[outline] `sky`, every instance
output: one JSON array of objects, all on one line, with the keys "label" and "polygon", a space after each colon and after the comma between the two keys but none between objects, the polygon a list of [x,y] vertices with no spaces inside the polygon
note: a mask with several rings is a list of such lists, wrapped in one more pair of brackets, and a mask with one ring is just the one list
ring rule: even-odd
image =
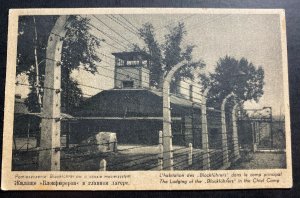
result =
[{"label": "sky", "polygon": [[[265,79],[264,94],[261,98],[258,103],[249,101],[245,102],[245,108],[261,108],[265,106],[271,106],[273,109],[273,113],[278,115],[283,112],[283,81],[282,64],[279,15],[264,14],[249,14],[245,15],[237,14],[170,14],[166,15],[158,14],[145,15],[135,14],[123,14],[124,19],[119,15],[95,15],[98,19],[91,15],[81,15],[91,19],[90,23],[99,29],[92,28],[91,33],[96,36],[106,40],[102,42],[101,48],[97,51],[102,61],[99,65],[98,70],[99,74],[93,75],[81,70],[73,72],[72,76],[82,84],[94,86],[104,89],[111,89],[114,85],[114,56],[110,53],[124,51],[130,51],[131,44],[137,44],[141,47],[145,45],[135,32],[135,28],[139,28],[146,23],[150,23],[154,26],[156,37],[161,45],[164,41],[164,36],[168,31],[169,27],[174,27],[179,21],[184,22],[187,34],[184,38],[183,45],[192,44],[197,46],[194,50],[193,55],[194,59],[202,59],[206,64],[203,72],[213,72],[219,58],[228,55],[238,59],[244,57],[256,66],[262,66],[265,71]],[[100,90],[85,87],[81,87],[84,93],[88,95],[93,95],[99,92]],[[23,92],[22,95],[27,95],[23,88],[17,87],[16,93]]]}]

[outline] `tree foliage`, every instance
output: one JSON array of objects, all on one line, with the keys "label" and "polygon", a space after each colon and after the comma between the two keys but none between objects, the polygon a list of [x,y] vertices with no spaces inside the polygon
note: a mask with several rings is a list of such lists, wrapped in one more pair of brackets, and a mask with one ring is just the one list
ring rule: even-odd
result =
[{"label": "tree foliage", "polygon": [[[70,112],[73,108],[81,102],[82,98],[82,92],[75,80],[70,77],[73,70],[81,68],[93,74],[97,72],[96,62],[100,62],[101,60],[97,54],[96,49],[100,47],[100,39],[89,33],[90,28],[89,23],[90,19],[77,16],[70,16],[68,20],[67,32],[63,43],[61,59],[62,63],[61,67],[62,71],[62,104],[65,108],[66,112]],[[17,75],[25,73],[29,76],[30,92],[26,101],[26,103],[31,111],[37,112],[40,111],[38,104],[37,90],[34,88],[38,79],[40,82],[40,93],[43,94],[43,85],[45,73],[46,53],[47,42],[58,16],[23,16],[19,18],[18,40],[17,59]],[[35,29],[37,34],[37,40],[34,39]],[[37,55],[34,54],[34,48],[37,48]],[[38,61],[37,65],[35,61],[36,57]],[[38,72],[39,76],[35,76]],[[38,71],[35,70],[37,66]]]},{"label": "tree foliage", "polygon": [[208,104],[213,106],[220,105],[223,99],[231,92],[235,93],[237,100],[242,101],[253,100],[257,102],[264,92],[263,90],[264,84],[264,71],[262,67],[257,67],[255,66],[245,58],[242,58],[239,60],[229,56],[225,56],[224,58],[220,58],[217,63],[215,70],[215,72],[208,75],[202,75],[200,76],[202,84],[207,87],[207,86],[211,86],[208,97]]},{"label": "tree foliage", "polygon": [[[153,25],[151,23],[147,23],[143,25],[143,26],[139,31],[140,36],[144,41],[148,49],[143,49],[143,50],[148,52],[152,58],[151,62],[152,62],[149,69],[150,71],[150,84],[153,86],[162,84],[163,76],[163,59],[162,54],[161,47],[158,42],[155,38],[155,33]],[[137,46],[136,45],[136,50],[140,50],[141,49]]]},{"label": "tree foliage", "polygon": [[140,30],[140,36],[144,41],[147,47],[142,50],[147,52],[151,55],[152,59],[152,64],[149,69],[150,69],[150,82],[152,86],[157,85],[161,88],[165,75],[177,64],[182,62],[185,60],[189,63],[183,67],[179,71],[175,73],[173,81],[171,84],[171,92],[176,92],[177,88],[178,88],[177,84],[182,78],[194,79],[193,70],[196,68],[201,68],[205,66],[204,62],[200,59],[195,61],[192,55],[193,49],[197,46],[193,45],[188,45],[182,48],[182,42],[184,37],[187,33],[185,29],[184,23],[178,23],[178,25],[174,27],[170,27],[168,32],[165,36],[165,42],[161,45],[158,43],[153,25],[150,23],[145,23]]}]

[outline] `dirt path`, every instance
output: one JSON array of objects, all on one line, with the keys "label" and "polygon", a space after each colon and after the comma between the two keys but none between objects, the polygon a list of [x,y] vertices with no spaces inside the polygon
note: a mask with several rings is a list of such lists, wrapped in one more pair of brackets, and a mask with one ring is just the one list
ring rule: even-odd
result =
[{"label": "dirt path", "polygon": [[241,153],[241,160],[239,160],[236,164],[232,165],[230,169],[256,169],[271,169],[282,168],[286,168],[286,154],[284,153],[251,153],[249,154]]}]

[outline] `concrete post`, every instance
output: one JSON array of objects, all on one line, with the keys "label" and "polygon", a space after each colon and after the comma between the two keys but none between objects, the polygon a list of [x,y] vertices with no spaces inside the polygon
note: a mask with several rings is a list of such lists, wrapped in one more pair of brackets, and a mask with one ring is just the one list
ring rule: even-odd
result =
[{"label": "concrete post", "polygon": [[102,159],[100,162],[99,171],[106,171],[107,163],[105,159]]},{"label": "concrete post", "polygon": [[253,138],[252,143],[253,144],[252,146],[253,148],[252,147],[253,152],[256,152],[257,150],[256,140],[255,135],[256,131],[255,133],[255,122],[253,122],[251,123],[252,131],[252,140]]},{"label": "concrete post", "polygon": [[69,16],[65,15],[59,17],[56,22],[53,28],[49,37],[47,46],[46,55],[45,81],[44,86],[47,87],[44,91],[43,104],[42,116],[41,129],[41,139],[40,143],[41,147],[41,150],[39,154],[39,171],[60,171],[60,130],[61,124],[60,119],[61,107],[61,66],[61,53],[63,41],[62,39],[66,33],[65,26]]},{"label": "concrete post", "polygon": [[17,150],[16,138],[14,136],[13,139],[14,149]]},{"label": "concrete post", "polygon": [[253,151],[256,152],[257,150],[258,141],[257,140],[257,123],[255,120],[253,123]]},{"label": "concrete post", "polygon": [[67,123],[68,127],[66,134],[66,148],[69,148],[70,146],[70,140],[71,126],[70,122]]},{"label": "concrete post", "polygon": [[202,94],[201,109],[201,116],[202,134],[202,148],[204,152],[203,157],[202,163],[203,167],[203,170],[209,170],[210,168],[210,157],[208,133],[207,113],[206,104],[207,99],[207,95],[210,89],[210,87],[207,87]]},{"label": "concrete post", "polygon": [[30,134],[30,119],[27,126],[27,141],[26,145],[27,144],[26,148],[27,152],[29,150],[29,146]]},{"label": "concrete post", "polygon": [[162,93],[163,95],[163,169],[166,170],[173,170],[173,160],[172,135],[171,120],[170,99],[170,84],[171,80],[174,75],[175,72],[180,68],[186,64],[182,63],[174,66],[167,74],[164,80],[163,85]]},{"label": "concrete post", "polygon": [[237,122],[236,113],[236,109],[238,106],[238,104],[235,104],[232,110],[232,119],[233,135],[232,134],[233,142],[233,149],[234,157],[234,161],[238,160],[240,158],[239,145],[238,137]]},{"label": "concrete post", "polygon": [[169,82],[165,83],[166,81],[165,79],[163,89],[163,169],[166,170],[173,170],[173,163],[172,138],[171,119],[170,103],[169,88]]},{"label": "concrete post", "polygon": [[259,122],[257,122],[259,121],[255,122],[255,135],[256,139],[255,140],[258,146],[260,144],[259,139],[259,130],[260,132],[259,126]]},{"label": "concrete post", "polygon": [[192,163],[193,160],[193,156],[192,158],[193,154],[193,148],[192,143],[189,143],[189,147],[188,158],[188,164],[189,166],[192,165],[193,161]]},{"label": "concrete post", "polygon": [[270,124],[270,136],[271,146],[270,144],[272,150],[274,147],[274,136],[272,128],[273,123],[272,108],[273,107],[269,107],[270,109],[270,121],[271,119]]},{"label": "concrete post", "polygon": [[231,93],[225,97],[222,102],[221,109],[221,124],[222,130],[222,144],[223,162],[223,169],[224,169],[230,166],[229,162],[228,153],[227,135],[226,122],[225,106],[227,101],[230,97],[235,96],[233,95],[235,94]]},{"label": "concrete post", "polygon": [[163,132],[161,131],[159,131],[159,145],[158,143],[159,149],[158,164],[158,170],[163,170]]},{"label": "concrete post", "polygon": [[260,139],[260,134],[262,129],[264,128],[262,123],[258,121],[257,124],[257,133],[258,131],[257,140],[259,146],[261,144]]}]

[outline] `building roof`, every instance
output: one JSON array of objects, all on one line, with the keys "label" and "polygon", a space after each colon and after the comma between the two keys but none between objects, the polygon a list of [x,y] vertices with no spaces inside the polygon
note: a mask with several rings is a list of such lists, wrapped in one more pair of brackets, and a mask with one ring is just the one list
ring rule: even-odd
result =
[{"label": "building roof", "polygon": [[[106,90],[99,93],[93,96],[84,102],[77,110],[73,112],[73,115],[81,117],[83,116],[94,117],[104,116],[113,117],[127,117],[134,116],[132,117],[143,116],[141,117],[150,116],[162,116],[162,93],[161,91],[142,88],[139,89],[116,89]],[[170,98],[171,105],[172,111],[171,110],[172,116],[179,116],[182,114],[186,114],[190,113],[192,108],[200,110],[200,106],[195,104],[187,99],[172,94]]]},{"label": "building roof", "polygon": [[151,56],[145,52],[120,52],[116,53],[112,53],[114,56],[120,59],[125,60],[131,61],[133,60],[137,60],[139,56],[140,57],[145,60],[146,60],[151,58]]},{"label": "building roof", "polygon": [[[134,95],[134,92],[148,92],[157,96],[161,98],[163,94],[162,91],[151,89],[143,88],[135,89],[129,88],[131,89],[113,89],[102,91],[105,92],[113,92],[118,93],[118,92],[122,94],[123,93],[133,93]],[[200,108],[200,106],[199,105],[194,103],[190,100],[184,97],[185,96],[176,95],[171,93],[170,96],[170,102],[173,104],[181,106],[190,107],[196,107]],[[100,91],[99,95],[101,93]]]},{"label": "building roof", "polygon": [[[18,116],[18,117],[29,116],[34,116],[42,118],[42,113],[33,113],[29,111],[27,106],[26,105],[24,101],[24,99],[16,98],[15,99],[14,113],[19,115]],[[70,119],[74,117],[70,115],[65,113],[61,113],[61,117],[64,121],[64,119]]]},{"label": "building roof", "polygon": [[[194,103],[190,100],[186,98],[183,96],[174,94],[170,94],[170,102],[177,105],[181,106],[192,107],[196,107],[200,108],[200,106],[199,105]],[[156,90],[149,89],[147,90],[154,94],[160,97],[162,97],[163,92]]]}]

